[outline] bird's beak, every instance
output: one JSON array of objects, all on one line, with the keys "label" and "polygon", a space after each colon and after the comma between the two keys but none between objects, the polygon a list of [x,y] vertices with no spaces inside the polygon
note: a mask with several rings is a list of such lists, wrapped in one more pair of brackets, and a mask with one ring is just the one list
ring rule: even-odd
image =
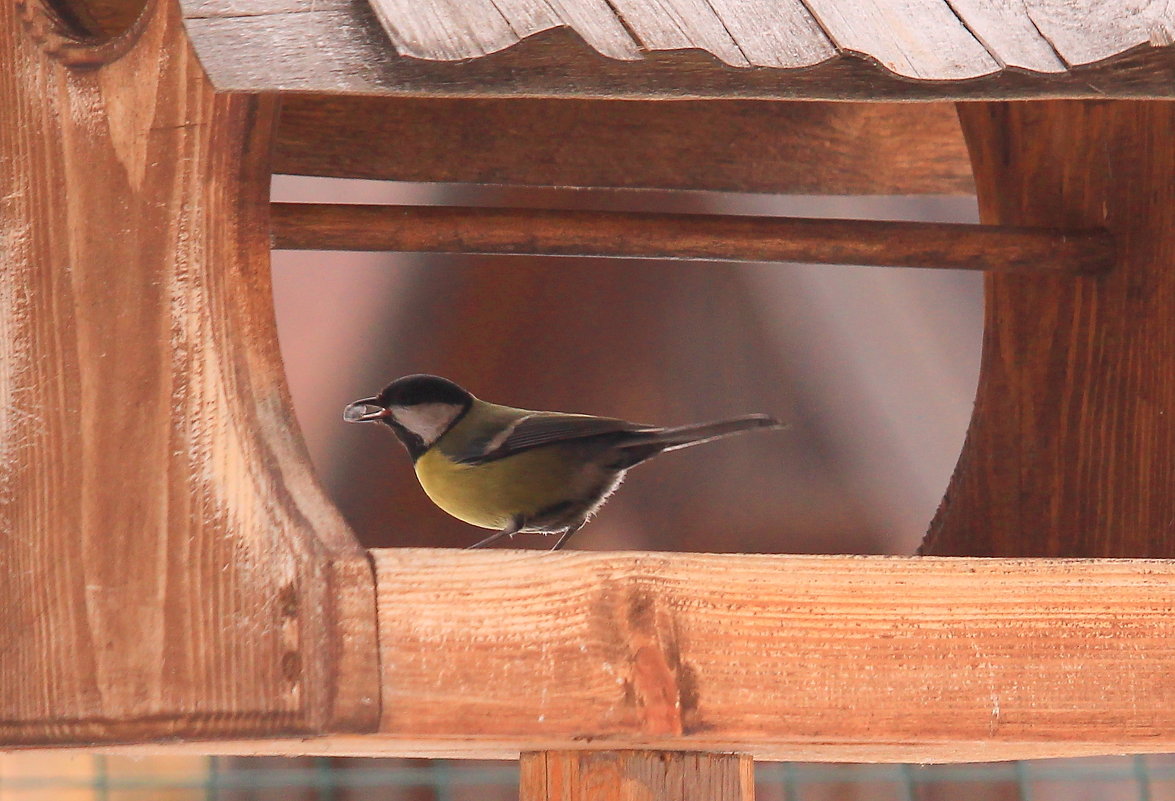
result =
[{"label": "bird's beak", "polygon": [[347,422],[357,423],[362,422],[375,422],[390,415],[390,411],[378,404],[378,396],[355,401],[346,407],[343,414],[343,419]]}]

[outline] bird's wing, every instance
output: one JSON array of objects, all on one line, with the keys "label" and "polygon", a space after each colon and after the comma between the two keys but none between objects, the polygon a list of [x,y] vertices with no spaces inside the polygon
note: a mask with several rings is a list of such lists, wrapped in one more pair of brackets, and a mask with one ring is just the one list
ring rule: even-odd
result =
[{"label": "bird's wing", "polygon": [[472,442],[460,452],[448,455],[457,462],[467,464],[478,464],[502,458],[529,449],[568,441],[622,433],[634,433],[656,431],[656,427],[628,422],[623,420],[591,416],[543,412],[537,412],[521,418],[489,440]]}]

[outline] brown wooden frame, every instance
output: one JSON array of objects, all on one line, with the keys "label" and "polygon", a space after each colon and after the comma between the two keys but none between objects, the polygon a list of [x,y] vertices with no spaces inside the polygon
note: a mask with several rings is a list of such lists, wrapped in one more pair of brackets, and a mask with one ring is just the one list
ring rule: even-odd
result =
[{"label": "brown wooden frame", "polygon": [[[1119,98],[1170,93],[1171,48],[1155,48],[1048,80],[1007,74],[960,86],[877,79],[847,60],[793,78],[689,69],[689,54],[599,70],[581,96],[999,98],[960,106],[986,225],[1107,230],[1117,245],[1115,268],[1101,275],[989,275],[983,375],[967,447],[924,550],[960,559],[873,559],[627,554],[458,553],[418,550],[362,552],[317,484],[293,424],[276,346],[267,270],[269,147],[278,109],[272,97],[218,92],[284,88],[264,71],[235,86],[215,53],[200,64],[172,0],[149,0],[144,16],[115,41],[95,43],[65,36],[40,0],[0,7],[0,229],[6,248],[0,280],[0,442],[5,450],[0,477],[0,740],[5,747],[98,746],[141,752],[179,748],[206,752],[513,756],[526,749],[740,751],[763,758],[940,761],[1154,751],[1175,748],[1171,563],[1138,558],[1175,556],[1175,145],[1175,102]],[[379,65],[404,94],[497,94],[506,57],[468,65]],[[1089,77],[1109,77],[1118,99],[1002,102],[1008,98],[1090,94]],[[594,762],[548,755],[530,767],[548,781]],[[550,36],[509,58],[549,58]],[[726,794],[745,791],[745,770],[724,762],[732,777]],[[985,559],[991,556],[1087,556],[1093,561]],[[560,94],[548,76],[519,90]]]},{"label": "brown wooden frame", "polygon": [[380,549],[371,552],[376,567],[383,713],[377,729],[366,735],[106,747],[115,753],[307,754],[512,759],[527,751],[644,749],[745,753],[761,760],[956,762],[1169,751],[1175,748],[1175,564],[1165,560],[1091,560],[862,557],[503,551],[467,552],[439,549]]}]

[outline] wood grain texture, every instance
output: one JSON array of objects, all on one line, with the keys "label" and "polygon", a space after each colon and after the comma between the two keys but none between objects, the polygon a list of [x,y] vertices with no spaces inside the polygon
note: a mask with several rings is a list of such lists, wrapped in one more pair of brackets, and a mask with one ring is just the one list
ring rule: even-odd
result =
[{"label": "wood grain texture", "polygon": [[1030,104],[984,104],[959,106],[973,155],[982,220],[995,224],[1104,225],[1116,238],[1119,258],[1112,274],[1066,282],[1044,277],[988,276],[983,358],[974,416],[954,478],[922,549],[943,555],[1175,557],[1175,314],[1175,102],[1044,102]]},{"label": "wood grain texture", "polygon": [[142,22],[122,40],[96,47],[62,37],[38,3],[0,5],[0,458],[0,738],[4,745],[360,731],[372,726],[378,713],[373,581],[368,563],[317,484],[294,426],[277,347],[268,268],[268,142],[276,112],[272,100],[214,95],[185,39],[177,5],[151,0]]},{"label": "wood grain texture", "polygon": [[380,643],[385,692],[380,734],[359,745],[391,754],[431,745],[433,752],[504,757],[531,750],[638,748],[743,752],[764,759],[955,761],[1164,750],[1175,746],[1175,595],[1175,564],[1163,561],[1105,561],[925,559],[507,551],[483,552],[396,549],[373,551],[379,596]]},{"label": "wood grain texture", "polygon": [[[710,53],[723,63],[738,67],[750,67],[751,63],[732,37],[730,32],[707,0],[610,0],[616,11],[647,50],[678,50],[696,47]],[[832,50],[825,40],[827,55],[831,55]],[[824,39],[817,29],[814,34]]]},{"label": "wood grain texture", "polygon": [[389,1],[371,4],[399,52],[419,57],[422,43],[429,43],[432,58],[451,60],[480,56],[503,49],[529,34],[553,25],[555,21],[548,16],[542,20],[533,20],[535,27],[516,32],[492,0],[414,0],[408,4]]},{"label": "wood grain texture", "polygon": [[[950,8],[973,35],[1006,67],[1015,67],[1043,73],[1063,72],[1067,67],[1034,23],[1026,4],[1021,0],[950,0]],[[1089,28],[1087,35],[1097,29]]]},{"label": "wood grain texture", "polygon": [[624,60],[640,58],[638,47],[605,0],[518,0],[512,3],[495,2],[491,0],[382,0],[371,5],[399,54],[413,58],[448,60],[468,58],[472,52],[481,55],[504,49],[531,35],[565,24],[574,28],[589,46],[607,57]]},{"label": "wood grain texture", "polygon": [[790,262],[1093,275],[1113,269],[1115,243],[1105,231],[1017,228],[961,224],[746,216],[469,207],[274,203],[271,207],[272,242],[275,249],[362,250],[754,262]]},{"label": "wood grain texture", "polygon": [[715,101],[593,101],[537,99],[459,100],[440,98],[334,97],[326,95],[294,95],[284,98],[275,138],[273,164],[274,172],[357,178],[490,184],[708,190],[797,194],[974,194],[970,163],[953,104],[936,104]]},{"label": "wood grain texture", "polygon": [[[889,64],[870,51],[882,45],[843,46],[827,59],[801,69],[779,69],[771,59],[797,64],[818,55],[819,43],[796,39],[798,29],[785,31],[779,26],[804,24],[794,3],[715,3],[710,6],[729,34],[747,38],[741,54],[765,65],[752,69],[733,69],[705,50],[645,50],[639,60],[608,58],[565,25],[535,33],[504,50],[459,61],[433,61],[396,55],[367,0],[266,0],[244,5],[240,0],[181,0],[194,46],[213,84],[222,91],[334,93],[469,97],[692,98],[868,100],[1063,97],[1175,97],[1175,47],[1135,30],[1124,39],[1115,35],[1104,59],[1060,72],[1032,73],[1013,65],[1041,58],[1046,43],[1025,44],[1032,27],[1013,3],[972,15],[978,31],[988,19],[1009,30],[1007,34],[984,34],[993,42],[1009,39],[1015,46],[1006,59],[991,57],[940,0],[908,0],[862,4],[862,14],[871,9],[875,37],[891,52]],[[916,14],[925,2],[943,26],[929,25]],[[901,22],[893,28],[882,21],[892,14]],[[753,16],[730,18],[729,9]],[[560,9],[573,8],[572,0],[561,0]],[[1095,27],[1087,35],[1097,37],[1103,29]],[[970,73],[979,77],[947,81]]]},{"label": "wood grain texture", "polygon": [[796,68],[817,64],[835,56],[837,52],[808,9],[800,0],[706,0],[749,64],[763,67]]},{"label": "wood grain texture", "polygon": [[522,754],[521,761],[520,801],[700,801],[754,801],[753,761],[747,755],[635,751],[608,752],[578,751],[548,751]]},{"label": "wood grain texture", "polygon": [[[514,760],[520,758],[520,751],[501,741],[485,740],[474,742],[457,738],[400,738],[375,734],[337,734],[320,736],[280,737],[252,740],[194,740],[72,746],[71,752],[141,757],[182,756],[389,757]],[[763,761],[778,761],[898,763],[916,762],[922,764],[1039,759],[1170,752],[1170,740],[1159,738],[1151,746],[1141,740],[1124,746],[1118,736],[1110,733],[1105,740],[990,741],[963,748],[953,741],[923,741],[885,745],[857,742],[821,742],[764,747],[756,754]],[[614,751],[617,747],[606,744],[599,745],[563,738],[546,746],[570,750]],[[671,741],[656,746],[662,750],[674,749]]]},{"label": "wood grain texture", "polygon": [[1085,64],[1094,62],[1129,48],[1148,45],[1162,47],[1170,46],[1175,39],[1175,9],[1169,0],[1138,0],[1129,4],[1110,0],[1084,0],[1080,2],[1058,2],[1054,0],[1025,0],[1024,4],[1032,23],[1068,64]]},{"label": "wood grain texture", "polygon": [[[1008,66],[1049,73],[1066,69],[1054,50],[1054,45],[1071,65],[1097,61],[1141,45],[1170,45],[1175,31],[1175,14],[1167,0],[1148,0],[1137,7],[1098,0],[1017,0],[863,0],[843,4],[830,0],[742,0],[613,0],[611,9],[600,0],[563,1],[557,9],[531,0],[455,3],[448,0],[370,0],[401,55],[424,59],[453,60],[479,57],[559,25],[567,25],[599,52],[609,54],[595,43],[602,39],[610,47],[612,38],[599,32],[620,27],[613,14],[631,31],[645,51],[694,49],[704,51],[730,66],[800,67],[818,63],[847,51],[870,57],[897,76],[932,80],[954,80],[987,75]],[[578,4],[584,11],[577,20],[559,13]],[[627,50],[618,57],[632,60],[638,54]]]},{"label": "wood grain texture", "polygon": [[955,80],[983,76],[998,71],[1000,63],[971,33],[946,2],[939,0],[857,0],[849,4],[836,0],[804,0],[820,24],[840,49],[871,57],[892,72],[905,77],[938,80]]}]

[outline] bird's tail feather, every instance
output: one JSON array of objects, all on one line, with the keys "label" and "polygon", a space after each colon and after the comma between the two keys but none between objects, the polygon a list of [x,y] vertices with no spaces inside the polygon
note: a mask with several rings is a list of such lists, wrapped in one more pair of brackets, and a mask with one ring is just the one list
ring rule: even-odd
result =
[{"label": "bird's tail feather", "polygon": [[786,427],[773,417],[761,414],[754,414],[725,420],[654,430],[638,436],[625,443],[624,448],[654,445],[659,445],[657,452],[670,451],[699,444],[745,431],[763,428],[782,428]]}]

